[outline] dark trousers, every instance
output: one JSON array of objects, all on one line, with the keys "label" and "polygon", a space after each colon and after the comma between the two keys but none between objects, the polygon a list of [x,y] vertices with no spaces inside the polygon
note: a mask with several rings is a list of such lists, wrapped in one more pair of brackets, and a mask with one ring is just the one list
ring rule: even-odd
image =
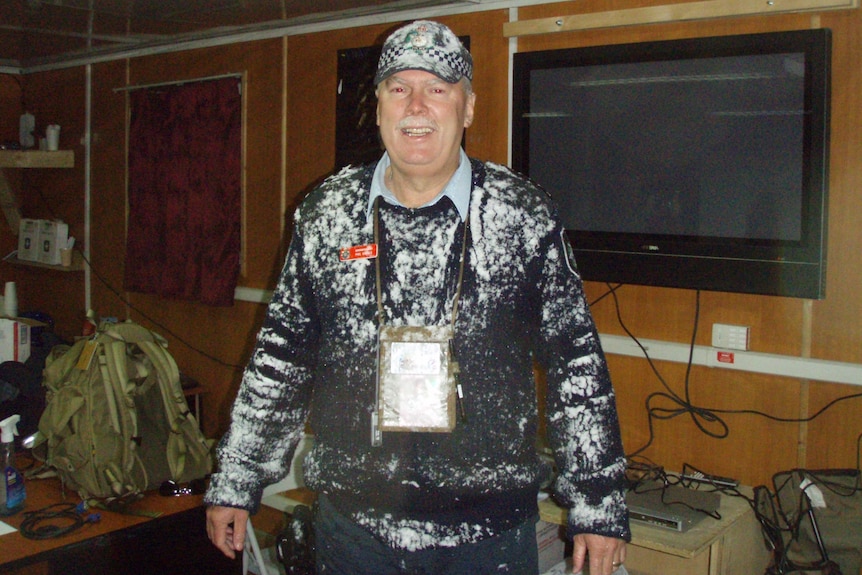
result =
[{"label": "dark trousers", "polygon": [[538,518],[534,518],[496,537],[456,547],[442,547],[412,551],[393,549],[337,511],[325,497],[319,497],[315,519],[315,534],[317,571],[318,575],[490,575],[497,574],[536,575],[538,571],[538,552],[536,542],[536,523]]}]

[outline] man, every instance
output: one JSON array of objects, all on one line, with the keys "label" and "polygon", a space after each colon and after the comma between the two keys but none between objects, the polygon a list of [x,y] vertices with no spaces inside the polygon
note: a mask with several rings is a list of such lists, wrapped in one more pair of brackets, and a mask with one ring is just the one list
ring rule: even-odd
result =
[{"label": "man", "polygon": [[344,169],[314,190],[297,210],[289,254],[232,412],[232,426],[219,445],[220,468],[207,493],[209,538],[229,557],[242,548],[248,512],[256,512],[264,486],[284,476],[308,417],[316,438],[304,465],[304,480],[318,495],[315,523],[318,573],[347,575],[537,573],[537,494],[549,471],[536,454],[537,406],[533,368],[537,360],[547,372],[548,441],[557,459],[556,497],[570,509],[568,531],[574,539],[575,573],[582,569],[588,551],[591,575],[608,575],[624,561],[629,530],[624,498],[625,467],[612,388],[596,331],[559,221],[548,196],[504,167],[469,159],[460,148],[463,132],[473,121],[472,57],[450,29],[436,22],[418,21],[398,29],[385,41],[375,81],[378,99],[377,120],[385,152],[378,164]]}]

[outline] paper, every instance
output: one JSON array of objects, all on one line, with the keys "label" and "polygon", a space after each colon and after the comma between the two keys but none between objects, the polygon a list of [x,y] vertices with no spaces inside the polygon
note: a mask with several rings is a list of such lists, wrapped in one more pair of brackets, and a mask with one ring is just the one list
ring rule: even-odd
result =
[{"label": "paper", "polygon": [[18,530],[17,529],[3,522],[0,522],[0,536],[10,533],[16,532]]}]

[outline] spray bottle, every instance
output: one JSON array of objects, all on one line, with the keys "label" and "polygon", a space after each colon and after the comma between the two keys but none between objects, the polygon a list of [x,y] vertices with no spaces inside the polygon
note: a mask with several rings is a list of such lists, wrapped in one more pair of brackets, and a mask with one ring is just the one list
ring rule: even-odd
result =
[{"label": "spray bottle", "polygon": [[0,439],[2,443],[0,447],[0,465],[2,465],[2,480],[0,480],[0,516],[12,515],[23,508],[25,497],[24,479],[22,474],[16,469],[14,460],[15,452],[14,436],[18,434],[17,425],[20,419],[20,415],[13,415],[0,422]]}]

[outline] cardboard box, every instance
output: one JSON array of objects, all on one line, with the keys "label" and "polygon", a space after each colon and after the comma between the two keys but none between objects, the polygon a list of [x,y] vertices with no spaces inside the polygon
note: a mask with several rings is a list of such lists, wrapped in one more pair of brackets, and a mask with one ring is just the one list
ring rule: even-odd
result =
[{"label": "cardboard box", "polygon": [[54,221],[48,220],[39,220],[39,250],[38,261],[43,264],[56,265],[61,265],[61,257],[60,250],[67,247],[68,239],[68,224],[58,220]]},{"label": "cardboard box", "polygon": [[39,228],[40,220],[32,219],[21,219],[19,225],[18,250],[18,259],[24,261],[37,261],[39,253]]},{"label": "cardboard box", "polygon": [[562,527],[558,524],[546,522],[541,520],[536,524],[537,539],[537,543],[539,558],[539,573],[545,573],[559,563],[563,561],[565,552],[564,543],[561,533]]},{"label": "cardboard box", "polygon": [[30,357],[31,349],[31,326],[40,324],[37,322],[23,318],[12,318],[0,317],[0,362],[11,361],[25,362]]}]

